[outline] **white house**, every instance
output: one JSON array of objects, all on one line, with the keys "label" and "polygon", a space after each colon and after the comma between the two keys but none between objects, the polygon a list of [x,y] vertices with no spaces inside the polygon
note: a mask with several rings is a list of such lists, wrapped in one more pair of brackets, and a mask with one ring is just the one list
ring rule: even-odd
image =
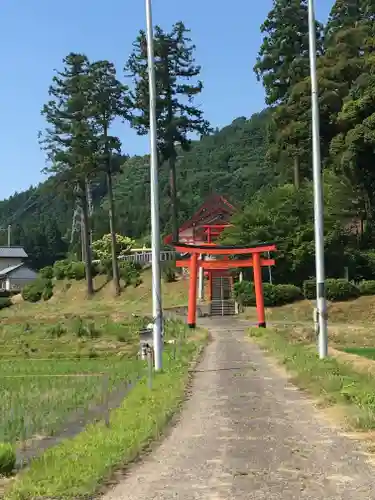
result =
[{"label": "white house", "polygon": [[24,263],[24,259],[28,257],[25,251],[22,247],[6,247],[0,246],[0,289],[13,290],[19,290],[32,281],[37,278],[37,273],[30,268]]}]

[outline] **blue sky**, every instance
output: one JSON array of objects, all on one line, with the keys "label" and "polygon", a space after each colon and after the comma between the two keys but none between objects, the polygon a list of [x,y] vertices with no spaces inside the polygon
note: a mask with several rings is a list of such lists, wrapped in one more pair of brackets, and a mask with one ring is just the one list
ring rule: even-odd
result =
[{"label": "blue sky", "polygon": [[[0,10],[0,55],[2,66],[1,76],[0,107],[1,169],[0,200],[43,180],[41,170],[44,166],[44,156],[38,145],[37,134],[46,125],[39,111],[48,98],[48,89],[54,70],[60,68],[63,57],[71,51],[86,53],[90,59],[108,59],[114,62],[121,72],[137,33],[144,25],[144,0],[109,0],[105,2],[89,0],[66,0],[59,2],[48,0],[2,0]],[[205,87],[199,101],[212,125],[220,127],[225,126],[238,116],[248,116],[264,107],[263,89],[257,82],[252,70],[261,41],[259,29],[272,5],[272,0],[234,0],[228,1],[208,0],[190,0],[186,3],[176,0],[153,0],[153,22],[168,30],[175,21],[183,20],[192,31],[191,35],[197,47],[196,58],[203,68],[202,77]],[[118,125],[115,130],[122,140],[124,151],[134,155],[148,152],[148,138],[140,138],[123,125]],[[334,0],[316,0],[317,18],[325,20]]]}]

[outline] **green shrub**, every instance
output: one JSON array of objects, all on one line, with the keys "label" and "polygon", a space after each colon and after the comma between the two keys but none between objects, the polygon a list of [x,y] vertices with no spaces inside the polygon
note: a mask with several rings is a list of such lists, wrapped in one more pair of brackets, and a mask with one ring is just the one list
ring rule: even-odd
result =
[{"label": "green shrub", "polygon": [[[303,296],[301,289],[293,285],[286,284],[282,285],[275,285],[267,283],[263,284],[264,305],[267,307],[275,307],[301,300]],[[243,282],[235,284],[234,290],[236,299],[241,305],[248,306],[255,306],[256,302],[254,286],[253,282],[243,281]]]},{"label": "green shrub", "polygon": [[84,262],[80,262],[76,261],[78,262],[71,262],[69,267],[66,268],[65,277],[69,279],[74,279],[78,281],[85,279],[85,266]]},{"label": "green shrub", "polygon": [[368,281],[362,281],[358,286],[359,290],[361,295],[375,295],[375,280],[370,280]]},{"label": "green shrub", "polygon": [[119,268],[120,276],[124,283],[125,287],[130,285],[139,282],[140,276],[140,272],[139,270],[133,262],[126,261],[122,261],[121,263],[120,261]]},{"label": "green shrub", "polygon": [[15,451],[13,447],[10,443],[0,443],[0,475],[7,476],[11,474],[15,467],[16,463],[16,455]]},{"label": "green shrub", "polygon": [[[267,286],[273,286],[276,288],[278,295],[278,301],[284,304],[292,303],[303,299],[303,294],[301,288],[294,285],[289,284],[271,285],[267,284]],[[283,304],[278,304],[281,305]]]},{"label": "green shrub", "polygon": [[316,299],[316,284],[315,280],[309,279],[310,280],[305,280],[303,283],[303,294],[306,300],[312,300]]},{"label": "green shrub", "polygon": [[176,282],[177,278],[177,270],[175,264],[176,263],[167,263],[163,266],[162,271],[162,273],[164,281],[164,282],[169,283]]},{"label": "green shrub", "polygon": [[22,296],[23,300],[34,303],[40,301],[44,290],[44,286],[40,288],[37,284],[32,283],[30,284],[25,286],[22,290]]},{"label": "green shrub", "polygon": [[47,266],[43,268],[39,271],[39,274],[42,279],[43,278],[48,279],[52,279],[54,276],[54,270],[52,266]]},{"label": "green shrub", "polygon": [[70,260],[66,259],[58,261],[56,261],[53,267],[53,270],[54,276],[57,280],[61,280],[67,277],[67,275],[72,264]]},{"label": "green shrub", "polygon": [[38,278],[28,285],[25,286],[22,290],[22,296],[25,301],[32,302],[39,302],[45,294],[46,298],[51,292],[50,298],[53,294],[53,282],[49,279],[42,278]]},{"label": "green shrub", "polygon": [[256,302],[255,298],[254,283],[247,281],[240,282],[236,282],[234,286],[234,294],[236,299],[241,305],[246,306],[255,306]]},{"label": "green shrub", "polygon": [[48,301],[53,295],[53,289],[52,287],[46,286],[43,291],[42,294],[42,298],[44,301]]},{"label": "green shrub", "polygon": [[[360,292],[359,288],[352,283],[344,279],[327,279],[325,283],[326,287],[326,296],[327,300],[334,302],[335,301],[345,301],[349,300],[354,299],[360,296]],[[316,284],[315,280],[308,280],[304,282],[303,287],[304,295],[306,299],[313,300],[316,298]]]},{"label": "green shrub", "polygon": [[12,304],[12,302],[10,298],[8,297],[0,297],[0,309],[3,309],[11,306]]}]

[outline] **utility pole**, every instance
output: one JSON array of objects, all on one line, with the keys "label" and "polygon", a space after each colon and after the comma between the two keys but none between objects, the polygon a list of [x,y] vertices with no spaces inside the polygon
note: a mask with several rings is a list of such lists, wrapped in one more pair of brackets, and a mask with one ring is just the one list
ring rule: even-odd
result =
[{"label": "utility pole", "polygon": [[157,136],[156,105],[156,89],[154,59],[152,13],[151,0],[145,0],[146,16],[147,50],[148,60],[150,107],[150,164],[151,210],[152,262],[152,296],[153,304],[152,309],[154,322],[153,327],[154,360],[156,372],[162,370],[163,330],[160,261],[160,240],[159,217],[158,167]]},{"label": "utility pole", "polygon": [[12,226],[10,225],[8,225],[8,247],[11,247],[11,236]]},{"label": "utility pole", "polygon": [[325,277],[324,254],[324,226],[323,199],[320,144],[320,124],[318,96],[318,85],[316,63],[316,24],[315,17],[314,0],[308,0],[309,30],[309,43],[311,86],[312,131],[313,180],[314,188],[314,219],[315,241],[316,284],[316,286],[319,344],[319,354],[320,358],[325,358],[328,354],[327,310],[325,294]]}]

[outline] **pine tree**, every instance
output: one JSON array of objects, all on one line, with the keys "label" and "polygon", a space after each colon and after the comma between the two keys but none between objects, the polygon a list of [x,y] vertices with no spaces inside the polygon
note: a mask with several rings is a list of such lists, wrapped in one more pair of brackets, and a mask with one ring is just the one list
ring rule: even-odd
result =
[{"label": "pine tree", "polygon": [[[202,69],[195,63],[194,55],[195,47],[188,36],[189,31],[182,22],[178,22],[173,27],[170,33],[166,33],[159,27],[155,27],[154,44],[156,85],[157,99],[156,105],[157,117],[158,141],[159,163],[169,161],[170,181],[171,215],[173,240],[178,242],[178,219],[176,173],[176,144],[180,145],[183,151],[189,150],[190,144],[189,136],[193,133],[201,136],[209,133],[209,124],[203,117],[203,112],[194,103],[194,98],[202,92],[203,86],[202,82],[197,79]],[[132,105],[136,111],[132,120],[132,124],[139,134],[147,134],[149,127],[149,96],[147,62],[147,44],[145,34],[142,30],[134,44],[134,50],[127,63],[125,70],[133,78],[134,88],[132,95]]]},{"label": "pine tree", "polygon": [[[310,88],[310,79],[308,9],[306,0],[274,0],[273,8],[269,13],[266,20],[261,27],[261,32],[265,34],[254,69],[258,79],[262,81],[266,95],[266,103],[276,107],[273,117],[273,125],[270,129],[270,142],[268,154],[268,161],[275,165],[281,180],[289,182],[292,178],[295,186],[298,190],[302,179],[309,176],[309,151],[311,131],[310,118],[311,95]],[[322,56],[322,25],[316,22],[317,55]],[[303,95],[307,88],[309,95]]]},{"label": "pine tree", "polygon": [[[307,0],[274,0],[273,8],[269,13],[266,20],[261,27],[261,32],[265,35],[262,43],[254,70],[259,80],[262,80],[266,95],[266,103],[271,106],[287,101],[291,88],[309,75],[309,60],[308,13]],[[319,56],[322,52],[322,26],[317,21],[316,26],[317,52]]]},{"label": "pine tree", "polygon": [[57,72],[49,89],[50,99],[48,103],[44,105],[42,112],[49,126],[40,136],[42,148],[46,151],[50,165],[45,170],[46,172],[56,174],[56,180],[77,197],[82,207],[84,223],[84,234],[86,262],[87,295],[92,296],[94,292],[92,274],[91,253],[89,237],[90,232],[86,189],[86,183],[88,178],[93,172],[95,165],[95,152],[96,148],[95,139],[90,121],[89,97],[90,85],[90,65],[86,55],[71,53],[63,60],[64,70]]},{"label": "pine tree", "polygon": [[128,101],[127,93],[129,89],[117,79],[115,65],[105,60],[91,64],[90,69],[90,99],[91,103],[90,114],[98,145],[98,156],[99,168],[104,170],[106,175],[108,194],[108,207],[109,223],[112,245],[112,258],[113,280],[116,295],[120,295],[120,278],[117,255],[116,227],[115,226],[115,207],[113,195],[112,176],[121,169],[118,162],[113,160],[113,156],[120,153],[121,149],[121,142],[117,136],[110,135],[110,127],[114,120],[119,117],[127,119]]},{"label": "pine tree", "polygon": [[361,0],[336,0],[332,8],[324,31],[325,33],[325,45],[329,45],[330,43],[334,43],[334,36],[340,31],[346,28],[354,27],[356,23],[360,18],[361,14],[361,10],[360,6]]}]

